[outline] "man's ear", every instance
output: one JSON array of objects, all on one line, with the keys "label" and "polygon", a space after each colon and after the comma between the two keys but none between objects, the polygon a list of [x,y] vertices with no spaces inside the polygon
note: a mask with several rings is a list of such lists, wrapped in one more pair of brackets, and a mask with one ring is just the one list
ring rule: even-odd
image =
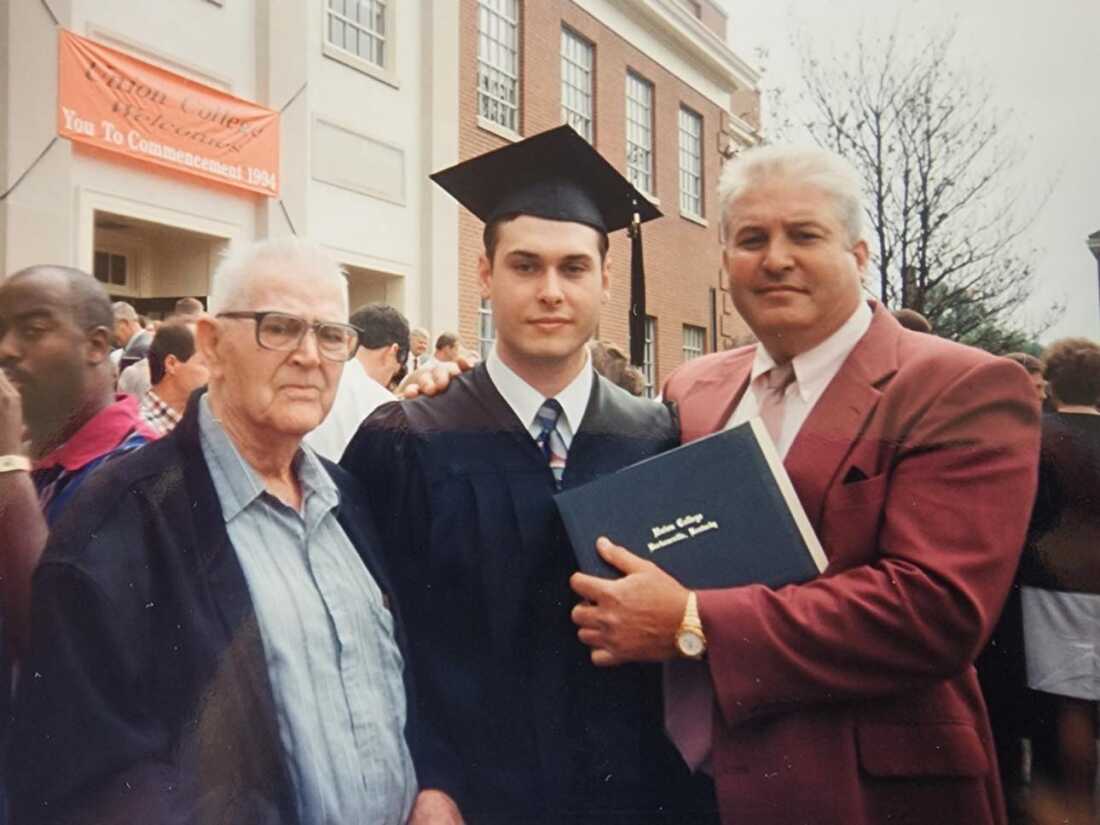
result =
[{"label": "man's ear", "polygon": [[87,360],[89,364],[97,365],[108,359],[113,348],[111,339],[113,332],[105,326],[98,326],[86,332],[87,348]]},{"label": "man's ear", "polygon": [[491,262],[484,253],[479,256],[478,265],[478,277],[480,296],[482,299],[489,300],[491,293],[492,266]]},{"label": "man's ear", "polygon": [[852,253],[856,260],[857,266],[861,274],[867,272],[867,266],[870,256],[868,244],[864,240],[860,240],[852,247]]},{"label": "man's ear", "polygon": [[172,375],[179,367],[182,362],[173,354],[167,354],[164,359],[164,371],[166,375]]},{"label": "man's ear", "polygon": [[612,276],[611,277],[612,257],[609,251],[604,257],[601,275],[602,303],[606,303],[610,300]]},{"label": "man's ear", "polygon": [[205,362],[212,377],[221,377],[221,360],[217,351],[223,332],[220,323],[209,315],[203,315],[197,319],[195,326],[195,338],[196,348]]}]

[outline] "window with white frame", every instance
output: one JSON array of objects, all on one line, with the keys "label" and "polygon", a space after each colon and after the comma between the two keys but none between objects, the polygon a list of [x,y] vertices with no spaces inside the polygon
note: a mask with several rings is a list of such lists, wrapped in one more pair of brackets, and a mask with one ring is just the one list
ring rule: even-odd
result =
[{"label": "window with white frame", "polygon": [[682,106],[679,111],[680,204],[681,211],[696,217],[703,217],[703,164],[702,160],[703,142],[702,138],[703,126],[702,116]]},{"label": "window with white frame", "polygon": [[491,351],[495,340],[495,325],[490,302],[482,297],[478,311],[478,334],[479,354],[482,360],[486,359]]},{"label": "window with white frame", "polygon": [[705,342],[706,332],[705,328],[686,324],[683,327],[683,344],[682,348],[683,360],[687,361],[705,354]]},{"label": "window with white frame", "polygon": [[327,30],[326,35],[328,43],[374,66],[385,68],[387,64],[387,7],[396,0],[327,0]]},{"label": "window with white frame", "polygon": [[593,44],[563,26],[562,31],[561,46],[562,114],[563,122],[571,126],[582,136],[591,143],[593,139],[593,79],[594,49]]},{"label": "window with white frame", "polygon": [[513,132],[519,132],[519,0],[478,0],[479,18],[478,61],[478,113],[482,117]]},{"label": "window with white frame", "polygon": [[629,180],[640,190],[651,194],[655,192],[653,181],[653,84],[628,70],[626,77],[626,127],[627,167]]},{"label": "window with white frame", "polygon": [[656,361],[656,331],[657,319],[648,315],[645,320],[645,332],[642,371],[645,381],[644,396],[650,398],[655,397]]}]

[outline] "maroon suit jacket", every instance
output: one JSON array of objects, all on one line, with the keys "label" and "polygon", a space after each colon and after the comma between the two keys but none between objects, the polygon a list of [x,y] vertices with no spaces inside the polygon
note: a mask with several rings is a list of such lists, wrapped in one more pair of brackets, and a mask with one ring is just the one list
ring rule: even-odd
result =
[{"label": "maroon suit jacket", "polygon": [[[713,768],[723,822],[732,825],[979,825],[1006,821],[988,722],[972,664],[996,621],[1016,569],[1035,492],[1039,437],[1039,409],[1025,372],[1016,363],[928,335],[905,330],[880,306],[875,306],[872,324],[811,412],[787,455],[785,466],[830,561],[824,575],[810,583],[773,590],[758,586],[700,592],[699,602],[716,700]],[[746,387],[755,351],[752,346],[692,360],[670,375],[664,395],[679,405],[684,442],[723,427]]]}]

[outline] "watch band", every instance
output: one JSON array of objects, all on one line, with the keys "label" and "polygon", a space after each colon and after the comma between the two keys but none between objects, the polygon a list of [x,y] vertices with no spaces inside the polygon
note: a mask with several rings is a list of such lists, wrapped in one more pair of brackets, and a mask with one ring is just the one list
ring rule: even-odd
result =
[{"label": "watch band", "polygon": [[24,456],[15,454],[0,455],[0,473],[21,471],[30,472],[32,468],[32,464],[28,458]]},{"label": "watch band", "polygon": [[698,612],[697,601],[697,596],[694,591],[690,591],[688,597],[684,613],[681,624],[681,628],[689,628],[697,631],[702,635],[702,628],[701,619]]}]

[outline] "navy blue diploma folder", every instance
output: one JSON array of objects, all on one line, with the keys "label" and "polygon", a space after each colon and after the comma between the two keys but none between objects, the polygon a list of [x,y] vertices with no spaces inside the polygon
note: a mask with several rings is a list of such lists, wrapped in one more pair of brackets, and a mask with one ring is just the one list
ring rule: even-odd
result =
[{"label": "navy blue diploma folder", "polygon": [[826,568],[826,558],[762,422],[758,419],[698,440],[556,495],[555,499],[582,572],[611,579],[621,575],[598,556],[594,543],[603,535],[640,556],[651,560],[689,589],[712,589],[759,583],[773,588],[814,578]]}]

